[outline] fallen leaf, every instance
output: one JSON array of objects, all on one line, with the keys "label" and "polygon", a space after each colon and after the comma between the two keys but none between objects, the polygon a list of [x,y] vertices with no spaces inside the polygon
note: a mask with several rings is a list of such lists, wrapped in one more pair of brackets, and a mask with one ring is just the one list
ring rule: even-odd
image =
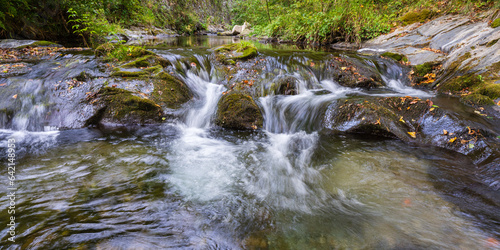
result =
[{"label": "fallen leaf", "polygon": [[448,134],[448,131],[443,129],[443,134],[446,135]]},{"label": "fallen leaf", "polygon": [[19,95],[16,94],[12,96],[13,99],[17,99],[17,96]]},{"label": "fallen leaf", "polygon": [[488,248],[489,247],[498,247],[500,244],[500,242],[494,238],[491,237],[487,239]]},{"label": "fallen leaf", "polygon": [[407,198],[407,200],[406,198],[403,202],[403,207],[407,207],[411,206],[411,200]]},{"label": "fallen leaf", "polygon": [[403,116],[401,116],[399,120],[401,122],[406,123],[403,118]]},{"label": "fallen leaf", "polygon": [[416,132],[407,132],[412,138],[416,138]]},{"label": "fallen leaf", "polygon": [[474,144],[471,143],[468,145],[469,149],[470,149],[474,148]]},{"label": "fallen leaf", "polygon": [[450,138],[449,143],[454,143],[452,142],[456,141],[457,137],[455,137],[451,139]]},{"label": "fallen leaf", "polygon": [[432,111],[436,108],[430,108],[429,112],[430,111]]},{"label": "fallen leaf", "polygon": [[162,121],[165,121],[167,119],[164,117],[162,117]]},{"label": "fallen leaf", "polygon": [[2,83],[1,85],[0,83],[0,87],[5,86],[6,86],[6,83]]}]

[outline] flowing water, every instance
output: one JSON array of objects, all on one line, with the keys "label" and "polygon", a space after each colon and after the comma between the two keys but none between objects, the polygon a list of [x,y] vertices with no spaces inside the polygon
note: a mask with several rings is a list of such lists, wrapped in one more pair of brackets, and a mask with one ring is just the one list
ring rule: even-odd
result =
[{"label": "flowing water", "polygon": [[[17,195],[16,206],[17,236],[14,246],[7,243],[7,227],[1,228],[3,249],[150,249],[174,248],[195,249],[346,249],[498,249],[493,239],[500,235],[500,222],[486,223],[484,218],[460,210],[438,186],[445,184],[466,185],[467,181],[457,177],[475,167],[468,157],[442,149],[411,145],[395,140],[326,135],[318,132],[322,111],[329,103],[347,96],[410,96],[432,97],[432,93],[409,88],[401,76],[405,73],[398,65],[354,54],[380,71],[387,86],[384,90],[369,91],[339,86],[325,71],[316,71],[308,66],[308,60],[324,57],[328,52],[296,51],[262,48],[261,52],[266,58],[266,69],[261,80],[270,82],[287,74],[299,80],[298,96],[266,96],[257,100],[264,115],[264,130],[255,132],[239,132],[219,129],[211,123],[218,101],[226,89],[220,83],[220,76],[209,60],[207,47],[231,41],[213,39],[156,45],[155,51],[172,62],[176,71],[193,91],[196,98],[184,106],[182,119],[160,125],[135,128],[58,130],[38,122],[47,112],[37,99],[43,99],[43,74],[18,77],[1,81],[19,81],[36,86],[31,99],[25,98],[12,123],[4,123],[0,131],[1,147],[7,149],[7,139],[15,138],[19,154],[16,170]],[[199,68],[189,69],[181,62],[183,58],[195,56]],[[0,193],[5,208],[7,203],[7,180],[2,178]],[[77,55],[72,59],[93,61],[92,55]],[[4,208],[0,216],[2,223],[9,219]],[[0,173],[7,177],[7,168],[1,168]]]}]

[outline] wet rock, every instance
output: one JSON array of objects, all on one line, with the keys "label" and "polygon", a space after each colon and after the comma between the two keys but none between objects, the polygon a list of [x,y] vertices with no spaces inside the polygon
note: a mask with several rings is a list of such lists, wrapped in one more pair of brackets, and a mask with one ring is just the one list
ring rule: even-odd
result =
[{"label": "wet rock", "polygon": [[455,112],[447,108],[441,108],[430,101],[409,97],[387,97],[367,100],[355,99],[340,100],[329,107],[323,120],[324,132],[336,132],[372,135],[399,139],[404,141],[436,146],[452,150],[470,156],[477,165],[493,154],[500,154],[497,140],[498,132],[488,124],[490,123],[479,116],[470,117],[471,110]]},{"label": "wet rock", "polygon": [[223,96],[219,101],[216,115],[215,124],[224,128],[233,129],[249,130],[253,129],[254,130],[263,126],[263,117],[259,108],[251,96],[236,92],[232,92]]},{"label": "wet rock", "polygon": [[232,31],[221,31],[223,32],[218,32],[217,35],[220,36],[234,36],[238,34],[236,33],[235,33]]},{"label": "wet rock", "polygon": [[297,81],[294,77],[288,76],[290,77],[286,77],[282,78],[275,82],[271,84],[270,88],[270,92],[275,94],[276,95],[294,95],[298,94],[298,90]]},{"label": "wet rock", "polygon": [[103,123],[124,124],[144,124],[161,122],[162,112],[161,107],[151,100],[137,96],[132,92],[127,90],[116,88],[104,87],[97,92],[90,102],[96,106],[97,112],[87,120],[85,125],[95,125]]},{"label": "wet rock", "polygon": [[224,45],[214,49],[214,52],[216,60],[226,65],[230,64],[234,64],[238,61],[243,61],[257,56],[257,51],[256,47],[252,44],[248,42],[239,42],[241,43],[236,43]]},{"label": "wet rock", "polygon": [[335,57],[334,59],[327,62],[327,70],[334,72],[333,76],[335,81],[337,81],[340,85],[348,87],[352,87],[371,88],[383,86],[382,80],[378,72],[375,71],[375,69],[367,67],[361,64],[347,58]]},{"label": "wet rock", "polygon": [[179,108],[183,104],[192,99],[193,94],[187,85],[178,79],[165,72],[160,72],[153,80],[154,89],[151,95],[153,100],[157,103],[163,107],[172,108]]}]

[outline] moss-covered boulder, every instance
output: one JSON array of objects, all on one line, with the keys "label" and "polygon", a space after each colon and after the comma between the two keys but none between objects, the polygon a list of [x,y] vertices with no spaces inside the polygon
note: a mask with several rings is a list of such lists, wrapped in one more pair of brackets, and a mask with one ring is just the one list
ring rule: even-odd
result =
[{"label": "moss-covered boulder", "polygon": [[223,96],[219,101],[215,121],[216,125],[229,129],[252,130],[262,127],[263,123],[263,117],[259,108],[251,96],[236,92],[232,92]]},{"label": "moss-covered boulder", "polygon": [[95,104],[97,112],[90,118],[86,121],[86,125],[96,125],[102,123],[131,124],[145,124],[162,122],[162,110],[160,106],[151,100],[137,96],[132,92],[127,90],[116,88],[104,87],[89,99],[90,103]]},{"label": "moss-covered boulder", "polygon": [[270,89],[270,93],[272,93],[276,95],[294,95],[298,94],[298,90],[297,81],[298,80],[293,77],[289,76],[290,77],[286,77],[282,78],[271,84]]},{"label": "moss-covered boulder", "polygon": [[257,56],[257,49],[252,43],[246,42],[237,43],[229,44],[218,47],[214,49],[214,52],[216,60],[226,65],[235,64],[239,60],[243,61]]},{"label": "moss-covered boulder", "polygon": [[154,91],[151,95],[152,99],[160,105],[164,107],[171,108],[178,108],[184,103],[192,99],[193,94],[187,85],[180,80],[176,78],[165,72],[162,72],[153,78]]}]

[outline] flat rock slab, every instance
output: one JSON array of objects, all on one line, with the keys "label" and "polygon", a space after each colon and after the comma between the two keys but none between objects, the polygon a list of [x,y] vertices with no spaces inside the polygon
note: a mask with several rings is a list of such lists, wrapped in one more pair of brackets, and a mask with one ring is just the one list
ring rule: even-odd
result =
[{"label": "flat rock slab", "polygon": [[[456,71],[472,71],[480,73],[487,73],[492,65],[500,61],[500,43],[496,42],[500,39],[500,27],[494,28],[489,27],[487,15],[492,13],[488,13],[483,16],[483,21],[475,21],[468,16],[452,15],[443,16],[423,24],[415,24],[400,28],[391,33],[377,37],[362,44],[362,48],[359,52],[369,51],[377,53],[390,52],[406,55],[412,65],[417,65],[429,62],[443,63],[443,69],[447,69],[451,67]],[[432,50],[423,50],[423,48],[427,48]]]}]

